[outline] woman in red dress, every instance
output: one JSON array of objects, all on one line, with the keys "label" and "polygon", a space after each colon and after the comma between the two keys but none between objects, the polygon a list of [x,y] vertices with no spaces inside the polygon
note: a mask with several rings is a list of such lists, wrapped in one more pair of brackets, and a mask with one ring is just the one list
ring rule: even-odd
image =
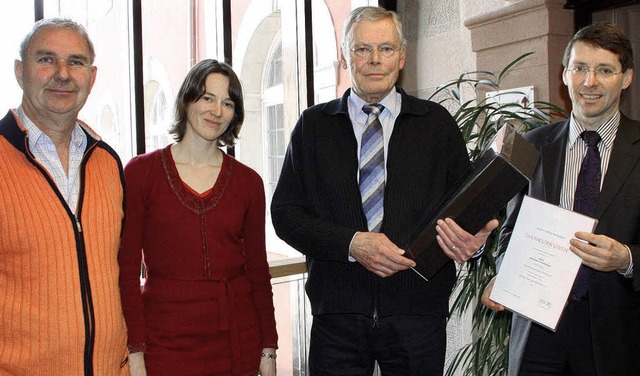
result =
[{"label": "woman in red dress", "polygon": [[[258,174],[222,151],[220,147],[233,145],[238,136],[244,117],[243,94],[238,77],[226,63],[205,59],[193,67],[183,82],[176,100],[176,121],[171,130],[176,142],[162,149],[135,157],[125,167],[126,195],[126,215],[119,258],[121,270],[120,282],[124,314],[127,323],[132,375],[276,375],[275,356],[277,341],[272,294],[265,247],[265,195],[262,181]],[[144,260],[146,283],[140,288],[141,261]]]}]

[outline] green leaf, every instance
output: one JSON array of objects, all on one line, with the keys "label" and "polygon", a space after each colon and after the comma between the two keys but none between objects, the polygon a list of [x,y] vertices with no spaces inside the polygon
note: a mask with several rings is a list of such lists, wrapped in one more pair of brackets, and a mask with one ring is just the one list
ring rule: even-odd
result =
[{"label": "green leaf", "polygon": [[504,75],[516,64],[525,58],[533,54],[533,52],[529,52],[521,55],[510,63],[504,68],[498,76],[500,81]]}]

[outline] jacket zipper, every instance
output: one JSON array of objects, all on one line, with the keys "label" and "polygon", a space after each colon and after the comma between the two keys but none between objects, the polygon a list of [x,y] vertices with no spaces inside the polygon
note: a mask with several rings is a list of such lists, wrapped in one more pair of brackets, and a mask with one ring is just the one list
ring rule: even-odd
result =
[{"label": "jacket zipper", "polygon": [[95,340],[95,317],[92,298],[83,232],[80,216],[84,191],[84,170],[88,156],[96,146],[98,142],[88,145],[83,157],[80,167],[80,185],[76,216],[71,212],[64,198],[59,191],[54,181],[48,172],[35,158],[29,150],[27,138],[25,136],[25,149],[29,159],[34,166],[39,169],[54,191],[59,200],[66,208],[74,228],[74,234],[76,242],[76,250],[80,283],[83,312],[83,316],[85,327],[84,368],[84,376],[93,376],[93,355]]},{"label": "jacket zipper", "polygon": [[374,329],[378,329],[379,311],[378,307],[379,305],[379,281],[374,281],[373,302],[373,308],[372,317],[373,321],[372,326]]}]

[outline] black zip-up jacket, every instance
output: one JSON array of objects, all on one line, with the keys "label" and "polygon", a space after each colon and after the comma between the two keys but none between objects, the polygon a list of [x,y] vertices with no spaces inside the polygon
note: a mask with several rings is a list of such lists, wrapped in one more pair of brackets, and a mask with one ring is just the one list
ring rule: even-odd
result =
[{"label": "black zip-up jacket", "polygon": [[[314,314],[337,313],[358,313],[372,315],[375,309],[379,316],[402,314],[447,314],[449,296],[455,280],[455,267],[452,261],[427,283],[412,270],[403,271],[387,278],[381,278],[357,263],[348,260],[350,242],[357,231],[367,231],[357,178],[358,167],[357,144],[348,112],[348,89],[342,98],[314,106],[304,111],[293,130],[279,181],[272,200],[271,211],[274,226],[279,237],[307,256],[308,278],[306,289]],[[401,111],[393,127],[387,154],[387,179],[385,184],[384,215],[381,232],[402,249],[406,247],[429,221],[469,163],[465,144],[457,125],[447,110],[438,104],[407,95],[401,88],[396,88],[402,97]]]}]

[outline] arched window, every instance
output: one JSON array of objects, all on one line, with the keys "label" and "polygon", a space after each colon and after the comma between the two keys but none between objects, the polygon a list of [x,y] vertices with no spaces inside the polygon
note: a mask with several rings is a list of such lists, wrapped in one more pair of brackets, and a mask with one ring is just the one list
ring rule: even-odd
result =
[{"label": "arched window", "polygon": [[151,111],[150,111],[148,120],[149,126],[146,132],[146,143],[148,151],[162,148],[170,143],[170,138],[168,131],[170,124],[170,118],[166,96],[162,88],[158,87],[152,101]]},{"label": "arched window", "polygon": [[267,64],[267,71],[265,77],[266,84],[264,88],[269,88],[277,86],[282,84],[283,80],[282,73],[282,46],[281,41],[278,41],[273,51]]},{"label": "arched window", "polygon": [[283,92],[282,46],[280,39],[278,39],[271,51],[265,67],[265,72],[263,80],[263,127],[266,136],[265,140],[267,141],[264,149],[266,154],[266,181],[268,190],[267,197],[270,201],[276,186],[283,162],[286,148],[285,144],[284,111],[283,103],[284,99]]}]

